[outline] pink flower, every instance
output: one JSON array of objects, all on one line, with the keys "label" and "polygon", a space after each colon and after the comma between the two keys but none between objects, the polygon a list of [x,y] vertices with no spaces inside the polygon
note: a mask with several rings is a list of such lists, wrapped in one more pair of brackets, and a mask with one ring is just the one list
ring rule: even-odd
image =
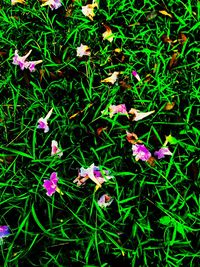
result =
[{"label": "pink flower", "polygon": [[109,114],[110,118],[112,118],[114,114],[120,113],[123,114],[127,114],[127,112],[125,104],[122,104],[118,105],[111,105],[109,108]]},{"label": "pink flower", "polygon": [[51,147],[52,147],[51,156],[55,155],[56,154],[59,158],[62,157],[63,153],[58,147],[58,142],[54,140],[52,140]]},{"label": "pink flower", "polygon": [[91,49],[86,45],[81,44],[80,47],[77,47],[77,56],[79,57],[83,57],[84,55],[89,56],[90,56],[91,52],[90,54],[90,51],[87,50]]},{"label": "pink flower", "polygon": [[57,173],[55,172],[53,172],[50,177],[50,180],[44,180],[44,182],[43,186],[47,191],[47,193],[45,193],[49,196],[53,196],[51,195],[54,194],[57,188],[57,184],[58,180]]},{"label": "pink flower", "polygon": [[26,60],[28,56],[29,56],[32,51],[33,50],[29,50],[29,51],[26,55],[22,57],[18,55],[18,50],[15,50],[15,56],[13,58],[13,64],[15,65],[19,65],[22,71],[23,70],[25,69],[23,68],[28,68],[29,64]]},{"label": "pink flower", "polygon": [[44,2],[41,6],[41,7],[45,6],[49,6],[51,9],[52,10],[57,9],[63,5],[61,4],[60,0],[45,0],[42,2]]},{"label": "pink flower", "polygon": [[132,146],[133,154],[133,155],[136,156],[135,158],[137,162],[140,158],[143,161],[147,161],[151,156],[151,154],[147,148],[142,144],[143,145],[140,145],[136,144]]},{"label": "pink flower", "polygon": [[36,70],[35,67],[37,64],[42,63],[42,60],[37,60],[39,61],[29,61],[28,64],[29,64],[28,67],[30,71],[30,72],[34,72]]},{"label": "pink flower", "polygon": [[25,69],[23,68],[30,68],[28,69],[32,72],[35,71],[35,65],[36,65],[42,62],[42,60],[34,61],[26,61],[27,57],[29,56],[32,51],[33,50],[29,50],[29,51],[25,56],[21,57],[18,54],[18,50],[15,50],[15,56],[13,58],[13,64],[15,65],[19,65],[22,71],[23,70]]},{"label": "pink flower", "polygon": [[42,129],[44,129],[44,133],[47,133],[49,131],[49,127],[47,121],[51,115],[53,110],[53,107],[48,113],[45,118],[41,117],[38,121],[39,124],[37,128]]},{"label": "pink flower", "polygon": [[[101,184],[105,182],[107,180],[113,178],[113,176],[109,176],[109,171],[105,171],[100,171],[100,168],[98,166],[94,166],[94,162],[89,168],[85,169],[82,167],[81,167],[77,178],[73,181],[75,183],[76,181],[78,186],[79,186],[83,184],[89,177],[95,184],[96,182],[97,186],[101,187]],[[102,172],[104,173],[102,175]],[[104,174],[106,175],[103,176],[103,175]]]},{"label": "pink flower", "polygon": [[166,154],[167,155],[172,155],[172,154],[168,148],[167,147],[163,147],[159,149],[159,150],[154,152],[154,155],[158,157],[158,159],[164,158]]},{"label": "pink flower", "polygon": [[112,200],[111,197],[106,194],[102,195],[98,201],[98,205],[102,208],[106,208],[107,206],[111,206],[109,205],[113,202],[113,198]]},{"label": "pink flower", "polygon": [[135,71],[132,72],[132,73],[135,78],[139,81],[141,80],[137,72]]}]

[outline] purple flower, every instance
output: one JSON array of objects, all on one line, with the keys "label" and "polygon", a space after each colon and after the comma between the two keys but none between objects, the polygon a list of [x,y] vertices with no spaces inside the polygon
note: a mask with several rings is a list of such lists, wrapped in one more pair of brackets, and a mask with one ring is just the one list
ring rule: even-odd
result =
[{"label": "purple flower", "polygon": [[166,154],[167,155],[172,155],[172,154],[168,148],[167,147],[163,147],[159,149],[159,150],[154,152],[154,155],[158,157],[158,159],[164,158]]},{"label": "purple flower", "polygon": [[32,51],[33,50],[29,50],[29,51],[25,56],[21,57],[18,54],[18,50],[15,50],[15,56],[13,58],[13,64],[15,65],[19,65],[22,71],[23,70],[25,69],[23,68],[30,68],[28,69],[32,72],[35,71],[35,65],[36,65],[42,62],[42,60],[34,61],[26,61],[27,57],[29,56]]},{"label": "purple flower", "polygon": [[143,161],[147,161],[151,156],[151,154],[147,148],[142,144],[143,145],[136,144],[132,146],[133,154],[133,155],[136,156],[135,158],[137,162],[140,158]]},{"label": "purple flower", "polygon": [[26,55],[22,57],[18,55],[18,50],[15,50],[15,56],[13,58],[13,64],[15,65],[19,65],[22,71],[23,70],[25,69],[23,68],[28,68],[29,64],[30,63],[26,61],[27,57],[29,56],[32,51],[33,50],[29,50],[29,51]]},{"label": "purple flower", "polygon": [[0,238],[2,238],[8,236],[10,233],[9,227],[7,226],[0,226]]},{"label": "purple flower", "polygon": [[45,0],[43,1],[44,3],[40,6],[42,7],[43,6],[47,6],[47,5],[52,9],[50,10],[57,9],[63,5],[61,4],[60,0]]},{"label": "purple flower", "polygon": [[36,128],[43,129],[44,129],[44,133],[47,133],[49,130],[48,122],[47,121],[51,115],[53,110],[53,107],[48,113],[45,118],[41,117],[38,121],[38,127]]},{"label": "purple flower", "polygon": [[53,172],[50,177],[50,180],[44,180],[44,182],[43,186],[47,191],[47,193],[45,193],[49,196],[53,196],[51,195],[54,194],[57,188],[57,184],[58,180],[57,173],[55,172]]},{"label": "purple flower", "polygon": [[28,67],[30,71],[30,72],[34,72],[36,70],[35,67],[37,64],[42,63],[42,60],[37,60],[39,61],[29,61],[28,64],[29,64]]}]

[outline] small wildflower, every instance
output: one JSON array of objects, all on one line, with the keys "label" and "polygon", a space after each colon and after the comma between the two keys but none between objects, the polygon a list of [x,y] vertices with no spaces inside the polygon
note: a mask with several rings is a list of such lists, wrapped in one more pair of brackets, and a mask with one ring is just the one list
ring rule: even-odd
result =
[{"label": "small wildflower", "polygon": [[105,182],[108,179],[114,178],[111,176],[109,176],[109,172],[107,171],[103,171],[105,175],[106,179],[103,177],[102,172],[101,172],[99,167],[94,165],[94,162],[89,168],[85,169],[82,166],[81,168],[77,178],[72,182],[76,183],[76,181],[78,186],[79,186],[85,183],[88,178],[89,178],[99,187],[97,188],[101,187],[101,184]]},{"label": "small wildflower", "polygon": [[166,154],[167,155],[172,155],[172,154],[168,148],[169,147],[163,147],[161,148],[157,151],[154,152],[154,155],[158,157],[158,159],[164,158]]},{"label": "small wildflower", "polygon": [[141,80],[140,77],[136,71],[133,71],[132,73],[135,78],[139,81]]},{"label": "small wildflower", "polygon": [[110,115],[109,113],[110,118],[112,118],[114,114],[119,113],[123,114],[127,114],[127,112],[125,104],[122,104],[118,105],[111,105],[109,108]]},{"label": "small wildflower", "polygon": [[26,55],[22,57],[18,55],[18,50],[15,50],[15,56],[13,58],[13,64],[15,65],[19,65],[22,71],[23,70],[25,69],[23,68],[28,68],[29,66],[29,62],[26,61],[27,57],[29,56],[32,51],[33,50],[29,50],[29,51]]},{"label": "small wildflower", "polygon": [[91,49],[86,45],[81,44],[81,46],[79,47],[77,47],[77,56],[79,57],[83,57],[84,55],[89,56],[90,56],[91,52],[87,50]]},{"label": "small wildflower", "polygon": [[15,56],[13,58],[13,64],[15,65],[19,65],[22,71],[23,70],[25,69],[23,68],[30,68],[28,69],[32,72],[35,71],[35,65],[36,65],[42,62],[42,60],[34,61],[26,61],[27,57],[29,56],[32,51],[33,50],[29,50],[29,51],[26,55],[22,57],[18,55],[18,50],[15,50]]},{"label": "small wildflower", "polygon": [[43,0],[44,3],[40,6],[42,7],[44,6],[48,6],[52,9],[51,10],[57,9],[63,5],[61,4],[60,0]]},{"label": "small wildflower", "polygon": [[133,155],[136,156],[135,158],[137,162],[140,158],[143,161],[147,161],[151,156],[151,154],[147,148],[143,145],[140,145],[136,144],[132,146],[133,154]]},{"label": "small wildflower", "polygon": [[102,208],[107,208],[105,207],[110,206],[113,201],[113,199],[111,199],[111,197],[106,194],[105,194],[103,195],[102,195],[98,201],[98,205]]},{"label": "small wildflower", "polygon": [[117,78],[117,76],[121,73],[119,72],[114,72],[111,76],[103,80],[100,81],[103,82],[110,83],[114,84],[116,82]]},{"label": "small wildflower", "polygon": [[39,124],[37,128],[42,129],[44,129],[44,133],[47,133],[49,131],[49,127],[47,121],[51,115],[53,110],[53,107],[48,113],[45,118],[41,117],[38,121]]},{"label": "small wildflower", "polygon": [[132,107],[128,113],[134,115],[133,120],[133,121],[137,121],[142,119],[150,115],[155,112],[155,110],[148,112],[140,112],[140,111],[133,108]]},{"label": "small wildflower", "polygon": [[25,0],[11,0],[11,4],[14,5],[18,3],[25,4]]},{"label": "small wildflower", "polygon": [[93,21],[93,17],[95,16],[94,9],[96,6],[98,9],[98,5],[94,0],[92,4],[85,5],[87,6],[82,6],[82,12],[85,16],[89,17],[90,20]]},{"label": "small wildflower", "polygon": [[37,60],[39,61],[31,61],[27,62],[29,63],[28,67],[30,71],[30,72],[34,72],[36,70],[35,67],[36,65],[42,63],[42,60]]},{"label": "small wildflower", "polygon": [[58,147],[58,142],[54,140],[52,140],[51,147],[52,147],[51,156],[55,155],[56,154],[60,159],[62,157],[63,153]]},{"label": "small wildflower", "polygon": [[103,26],[106,28],[106,31],[102,34],[103,40],[108,40],[110,42],[114,41],[113,40],[113,35],[110,27],[106,25]]},{"label": "small wildflower", "polygon": [[43,186],[47,191],[47,193],[45,193],[49,196],[53,196],[51,195],[54,194],[56,190],[57,192],[57,184],[58,180],[57,173],[55,172],[53,172],[50,177],[50,180],[44,180],[44,182]]}]

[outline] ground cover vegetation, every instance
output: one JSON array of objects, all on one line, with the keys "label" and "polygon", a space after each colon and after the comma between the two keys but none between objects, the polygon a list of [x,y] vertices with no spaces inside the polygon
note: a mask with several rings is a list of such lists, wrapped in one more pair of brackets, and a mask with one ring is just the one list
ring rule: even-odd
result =
[{"label": "ground cover vegetation", "polygon": [[1,249],[0,266],[117,266],[151,266],[156,267],[199,266],[200,258],[200,204],[199,189],[200,85],[200,48],[199,35],[200,2],[193,0],[146,1],[126,0],[70,1],[6,0],[0,2],[0,195],[0,233]]}]

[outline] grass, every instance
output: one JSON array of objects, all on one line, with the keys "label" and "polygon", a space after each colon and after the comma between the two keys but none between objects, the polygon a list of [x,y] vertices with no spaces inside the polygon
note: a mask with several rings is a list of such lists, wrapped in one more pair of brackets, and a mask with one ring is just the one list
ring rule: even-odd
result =
[{"label": "grass", "polygon": [[[95,16],[93,22],[82,14],[81,7],[91,2],[74,0],[72,14],[66,18],[66,10],[73,1],[63,1],[60,9],[52,10],[48,7],[40,7],[41,1],[26,1],[26,5],[17,4],[13,6],[8,1],[1,1],[0,16],[0,164],[1,168],[0,177],[0,225],[8,225],[12,233],[1,244],[1,257],[0,266],[115,266],[119,263],[123,266],[160,266],[169,267],[186,266],[197,267],[200,256],[199,232],[200,228],[199,176],[200,92],[199,82],[200,51],[198,38],[200,22],[200,8],[199,1],[192,0],[184,1],[156,1],[152,0],[136,1],[99,1],[99,9],[95,9]],[[142,161],[135,161],[130,144],[126,141],[126,131],[137,133],[138,137],[152,153],[160,148],[169,134],[176,138],[175,142],[168,147],[173,154],[155,162],[154,166]],[[93,181],[87,181],[85,186],[78,187],[73,181],[81,167],[88,168],[93,162],[103,170],[108,170],[115,177],[104,183],[96,193]],[[154,114],[140,121],[130,121],[126,116],[117,114],[110,118],[100,112],[112,105],[116,105],[125,103],[128,110],[133,107],[144,112],[155,110]],[[30,60],[43,60],[32,73],[28,70],[21,71],[19,67],[12,64],[12,59],[17,48],[21,57],[31,50]],[[64,194],[55,193],[52,197],[47,196],[43,184],[43,179],[48,179],[53,171],[58,173],[59,180],[58,185]],[[53,106],[53,113],[49,121],[50,132],[45,133],[37,128],[39,118],[45,116]],[[57,140],[64,153],[63,158],[51,157],[51,140]],[[99,207],[97,201],[105,192],[115,200],[105,210]],[[76,49],[81,43],[91,48],[91,56],[80,58],[76,57]],[[100,82],[115,71],[120,71],[117,82],[113,85]],[[114,37],[113,43],[102,39],[102,34],[105,30],[104,25],[108,25],[112,30]],[[170,110],[164,109],[168,102],[175,102],[174,108]],[[141,77],[140,83],[131,74],[134,69]],[[167,35],[174,43],[162,42],[163,35]],[[96,134],[99,127],[108,127],[100,135]],[[172,56],[178,52],[178,59],[170,64]],[[167,11],[172,17],[159,13],[163,10]],[[181,32],[186,38],[185,42],[179,37]],[[75,117],[70,118],[74,113],[78,113]],[[118,47],[122,52],[115,52]]]}]

